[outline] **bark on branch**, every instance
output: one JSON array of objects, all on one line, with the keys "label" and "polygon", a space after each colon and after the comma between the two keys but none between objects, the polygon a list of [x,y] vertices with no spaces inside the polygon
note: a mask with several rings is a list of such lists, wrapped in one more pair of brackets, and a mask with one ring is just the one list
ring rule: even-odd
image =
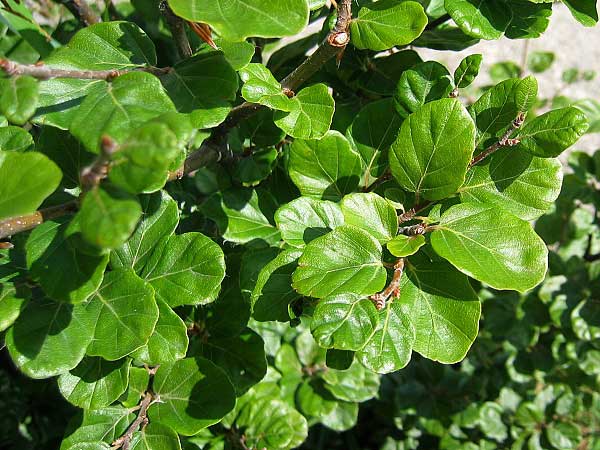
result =
[{"label": "bark on branch", "polygon": [[58,3],[63,4],[73,15],[82,25],[87,26],[97,23],[101,22],[101,18],[89,5],[86,0],[58,0]]},{"label": "bark on branch", "polygon": [[24,215],[10,218],[0,221],[0,240],[18,233],[30,230],[49,220],[52,220],[66,215],[76,213],[78,206],[76,200],[65,204],[51,207],[40,210],[28,215]]},{"label": "bark on branch", "polygon": [[54,78],[68,78],[98,80],[103,80],[110,81],[129,72],[140,71],[151,73],[157,76],[168,74],[173,70],[171,67],[162,68],[150,67],[141,67],[123,70],[102,70],[98,71],[82,70],[69,70],[52,68],[41,64],[28,65],[22,64],[6,59],[0,58],[0,69],[4,71],[8,76],[16,76],[25,75],[33,77],[40,80],[46,80]]},{"label": "bark on branch", "polygon": [[512,146],[516,145],[520,142],[519,139],[511,139],[512,134],[523,125],[525,118],[525,112],[520,112],[509,128],[499,140],[490,146],[473,158],[468,168],[470,168],[477,164],[501,148],[507,146]]},{"label": "bark on branch", "polygon": [[161,12],[165,18],[170,31],[181,59],[185,59],[191,57],[193,53],[185,29],[185,21],[173,13],[166,0],[162,0],[159,6]]},{"label": "bark on branch", "polygon": [[392,296],[397,299],[400,295],[400,285],[401,279],[404,269],[404,258],[399,258],[393,267],[394,271],[393,278],[387,287],[382,292],[369,296],[370,299],[374,304],[377,310],[382,310],[386,305],[388,299]]},{"label": "bark on branch", "polygon": [[140,403],[137,417],[128,428],[125,433],[111,444],[111,450],[115,450],[120,449],[125,450],[129,450],[133,436],[133,434],[141,428],[142,429],[148,424],[147,412],[148,408],[156,401],[151,393],[147,392]]}]

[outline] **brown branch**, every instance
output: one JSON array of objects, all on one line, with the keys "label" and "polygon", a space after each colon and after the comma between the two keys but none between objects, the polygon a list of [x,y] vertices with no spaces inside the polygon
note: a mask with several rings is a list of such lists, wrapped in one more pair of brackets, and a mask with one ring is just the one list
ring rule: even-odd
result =
[{"label": "brown branch", "polygon": [[181,59],[186,59],[192,56],[193,52],[190,45],[186,32],[185,25],[185,21],[176,15],[169,6],[166,0],[160,2],[159,8],[165,19],[170,30],[178,52]]},{"label": "brown branch", "polygon": [[65,204],[51,207],[40,210],[32,214],[9,218],[0,221],[0,240],[18,233],[30,230],[49,220],[55,219],[66,215],[75,213],[77,210],[77,201],[72,201]]},{"label": "brown branch", "polygon": [[71,78],[80,79],[103,80],[110,81],[124,74],[136,71],[141,71],[151,73],[157,76],[168,74],[174,70],[170,67],[162,68],[150,67],[139,67],[123,70],[102,70],[98,71],[57,69],[46,66],[42,63],[31,65],[25,65],[6,59],[0,58],[0,69],[4,71],[8,76],[14,76],[27,75],[42,80],[46,80],[54,78]]},{"label": "brown branch", "polygon": [[426,27],[425,26],[425,31],[429,31],[434,29],[450,20],[451,16],[448,14],[444,14],[438,18],[428,23]]},{"label": "brown branch", "polygon": [[99,185],[101,181],[107,177],[112,159],[112,157],[118,149],[118,145],[114,140],[107,136],[103,136],[101,140],[101,151],[99,155],[93,163],[82,170],[80,176],[80,183],[84,192],[90,190]]},{"label": "brown branch", "polygon": [[518,139],[511,139],[510,136],[518,129],[522,126],[525,119],[526,113],[520,111],[515,119],[509,128],[500,139],[473,158],[469,165],[470,168],[477,164],[498,150],[503,147],[516,145],[521,141]]},{"label": "brown branch", "polygon": [[294,91],[323,67],[324,64],[333,57],[342,53],[350,41],[349,27],[352,17],[352,13],[351,8],[352,0],[341,0],[338,5],[337,11],[338,15],[336,23],[334,27],[329,33],[323,43],[305,61],[286,77],[281,82],[282,87]]},{"label": "brown branch", "polygon": [[101,18],[89,5],[85,0],[58,0],[59,3],[64,5],[73,15],[79,22],[85,26],[87,26],[101,22]]},{"label": "brown branch", "polygon": [[133,436],[133,434],[141,428],[142,429],[148,424],[147,411],[150,406],[155,402],[155,400],[150,392],[146,392],[140,403],[137,416],[122,436],[115,440],[111,445],[111,450],[121,449],[124,450],[129,450]]},{"label": "brown branch", "polygon": [[370,300],[375,304],[377,310],[382,310],[386,305],[387,300],[393,295],[394,298],[398,298],[400,295],[400,283],[401,279],[404,269],[404,258],[400,258],[394,265],[394,272],[393,277],[391,281],[387,287],[381,292],[370,296]]},{"label": "brown branch", "polygon": [[399,228],[398,233],[405,236],[412,237],[420,235],[424,235],[429,229],[426,224],[420,223],[415,225],[404,227]]}]

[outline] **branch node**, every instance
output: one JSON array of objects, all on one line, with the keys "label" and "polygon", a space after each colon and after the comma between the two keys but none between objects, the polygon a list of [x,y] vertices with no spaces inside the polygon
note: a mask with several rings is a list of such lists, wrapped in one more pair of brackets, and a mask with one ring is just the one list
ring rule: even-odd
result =
[{"label": "branch node", "polygon": [[394,265],[394,273],[391,281],[389,285],[381,292],[370,296],[369,299],[373,302],[375,306],[378,311],[382,310],[386,306],[387,302],[390,297],[395,298],[400,298],[400,283],[401,279],[404,269],[404,258],[400,258]]}]

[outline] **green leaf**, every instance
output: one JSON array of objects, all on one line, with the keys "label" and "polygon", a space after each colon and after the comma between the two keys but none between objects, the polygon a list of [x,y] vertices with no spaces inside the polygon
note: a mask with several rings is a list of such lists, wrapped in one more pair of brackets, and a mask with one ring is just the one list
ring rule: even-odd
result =
[{"label": "green leaf", "polygon": [[10,327],[17,319],[27,303],[30,297],[30,292],[14,285],[15,284],[0,282],[0,331],[4,331]]},{"label": "green leaf", "polygon": [[142,278],[149,282],[155,290],[158,297],[172,307],[183,305],[197,305],[210,303],[216,299],[225,274],[225,265],[223,252],[220,247],[209,238],[200,233],[188,233],[163,238],[156,246],[141,274]]},{"label": "green leaf", "polygon": [[402,121],[401,117],[397,113],[392,99],[388,98],[369,103],[359,112],[346,132],[346,137],[354,150],[359,153],[363,163],[363,171],[364,175],[360,185],[370,186],[375,180],[383,175],[388,166],[388,150],[395,138]]},{"label": "green leaf", "polygon": [[421,108],[425,104],[434,100],[445,98],[451,93],[454,87],[453,80],[446,67],[439,63],[434,61],[427,61],[416,65],[410,69],[403,72],[398,83],[394,98],[394,102],[396,109],[401,116],[405,117]]},{"label": "green leaf", "polygon": [[319,139],[326,135],[331,125],[335,108],[335,103],[327,85],[320,83],[303,89],[295,96],[291,99],[289,112],[284,110],[275,112],[274,117],[274,121],[277,126],[287,134],[298,139]]},{"label": "green leaf", "polygon": [[555,54],[551,52],[544,52],[538,51],[530,54],[528,60],[528,67],[532,72],[536,73],[540,73],[546,71],[553,63],[555,58]]},{"label": "green leaf", "polygon": [[100,409],[113,403],[128,388],[130,360],[122,360],[111,362],[98,358],[87,357],[83,359],[79,365],[70,371],[61,375],[58,379],[58,386],[63,396],[71,403],[83,409]]},{"label": "green leaf", "polygon": [[244,83],[241,92],[244,99],[249,102],[261,104],[270,108],[285,111],[291,111],[293,108],[292,103],[294,102],[284,93],[280,83],[275,78],[270,71],[262,64],[252,63],[242,69],[239,73],[241,79]]},{"label": "green leaf", "polygon": [[253,151],[251,155],[243,158],[239,161],[234,174],[234,178],[240,181],[243,186],[247,187],[255,186],[269,177],[274,170],[279,153],[275,146]]},{"label": "green leaf", "polygon": [[526,123],[516,136],[521,141],[517,149],[523,149],[535,156],[546,157],[555,157],[571,146],[587,131],[589,124],[585,114],[577,108],[573,107],[568,107],[550,111]]},{"label": "green leaf", "polygon": [[399,235],[394,237],[391,241],[387,242],[387,247],[391,254],[397,257],[406,257],[415,254],[426,242],[424,236],[420,235],[414,236]]},{"label": "green leaf", "polygon": [[540,36],[547,28],[552,10],[551,4],[537,4],[524,0],[487,0],[483,2],[476,2],[469,0],[445,0],[445,8],[457,25],[466,33],[475,37],[489,40],[498,39],[504,35],[510,39],[523,38],[535,38]]},{"label": "green leaf", "polygon": [[235,100],[238,87],[238,78],[236,73],[224,56],[219,52],[200,53],[175,65],[173,71],[162,77],[161,81],[178,111],[182,113],[190,113],[194,126],[198,128],[209,128],[219,125],[226,117],[231,108],[231,102]]},{"label": "green leaf", "polygon": [[534,77],[528,77],[522,80],[510,79],[502,82],[488,90],[469,108],[469,112],[472,116],[478,130],[477,141],[477,147],[483,149],[498,141],[517,117],[520,112],[526,112],[534,101],[537,93],[537,83]]},{"label": "green leaf", "polygon": [[380,376],[366,369],[356,361],[346,370],[340,370],[330,369],[323,373],[322,378],[326,383],[324,387],[338,399],[349,402],[365,402],[375,397],[379,391],[380,381]]},{"label": "green leaf", "polygon": [[33,116],[37,108],[39,93],[39,82],[35,78],[28,76],[18,76],[0,80],[0,111],[9,121],[18,125],[23,125]]},{"label": "green leaf", "polygon": [[350,293],[324,298],[318,302],[311,322],[311,331],[315,339],[321,347],[343,350],[360,350],[368,341],[377,327],[379,320],[379,315],[372,301],[362,296]]},{"label": "green leaf", "polygon": [[223,238],[229,241],[243,244],[260,240],[272,245],[281,240],[279,232],[273,224],[273,215],[277,207],[274,199],[270,193],[261,189],[252,190],[230,189],[223,192],[218,192],[209,197],[202,207],[202,211],[216,223]]},{"label": "green leaf", "polygon": [[353,427],[356,423],[358,408],[358,404],[338,401],[324,388],[324,384],[321,380],[315,379],[312,380],[308,379],[302,383],[296,393],[296,402],[299,408],[305,416],[316,419],[324,425],[336,431],[344,431]]},{"label": "green leaf", "polygon": [[368,49],[378,51],[386,50],[396,46],[407,45],[416,39],[424,30],[428,20],[423,8],[419,3],[412,1],[384,0],[366,5],[359,10],[357,18],[352,21],[350,26],[351,34],[351,42],[359,49]]},{"label": "green leaf", "polygon": [[409,259],[405,276],[400,288],[401,295],[399,301],[402,310],[413,324],[415,332],[413,349],[427,358],[447,364],[455,363],[463,359],[477,336],[481,311],[481,306],[477,296],[466,277],[445,262],[432,262],[426,257],[414,257]]},{"label": "green leaf", "polygon": [[[95,24],[78,31],[65,46],[56,51],[44,61],[46,66],[52,68],[79,70],[119,70],[144,66],[156,66],[157,60],[153,42],[137,25],[131,22],[114,21]],[[72,121],[79,113],[79,107],[87,94],[106,89],[106,82],[98,80],[85,80],[61,78],[55,78],[40,83],[40,102],[35,121],[65,129],[70,127]]]},{"label": "green leaf", "polygon": [[11,328],[6,332],[6,345],[12,359],[18,368],[27,376],[33,378],[49,378],[63,373],[76,367],[83,358],[87,347],[93,338],[93,324],[83,305],[71,305],[52,301],[48,299],[35,300],[28,302],[19,317]]},{"label": "green leaf", "polygon": [[175,431],[159,422],[151,423],[142,428],[141,432],[135,433],[130,448],[132,450],[181,450],[181,446],[178,434]]},{"label": "green leaf", "polygon": [[33,152],[22,153],[1,151],[0,156],[0,177],[3,181],[0,185],[0,219],[8,217],[28,214],[34,212],[41,204],[58,186],[62,177],[61,172],[57,165],[41,153]]},{"label": "green leaf", "polygon": [[465,108],[455,99],[443,99],[426,104],[420,109],[408,117],[402,125],[397,139],[392,145],[390,155],[390,165],[392,173],[401,186],[427,200],[439,200],[453,194],[464,182],[468,166],[471,160],[475,144],[475,127]]},{"label": "green leaf", "polygon": [[132,194],[156,191],[163,187],[167,179],[169,169],[181,154],[183,150],[178,147],[176,137],[166,125],[158,123],[152,123],[139,128],[130,135],[124,143],[120,145],[116,154],[112,156],[113,161],[109,175],[110,182]]},{"label": "green leaf", "polygon": [[339,132],[330,131],[321,140],[294,140],[290,148],[288,171],[291,179],[303,195],[320,199],[338,201],[345,195],[353,192],[358,185],[362,174],[361,159],[358,153],[353,150],[347,140]]},{"label": "green leaf", "polygon": [[598,13],[597,6],[596,2],[592,2],[584,0],[563,0],[563,1],[569,9],[575,19],[585,26],[590,27],[595,26],[598,22]]},{"label": "green leaf", "polygon": [[574,423],[562,422],[554,423],[556,422],[550,424],[546,429],[546,435],[551,445],[558,449],[576,449],[582,443],[581,429]]},{"label": "green leaf", "polygon": [[17,152],[24,152],[33,148],[34,144],[33,137],[25,129],[15,126],[0,127],[0,152],[14,151]]},{"label": "green leaf", "polygon": [[89,242],[97,247],[110,249],[117,248],[124,244],[132,234],[142,214],[140,205],[136,198],[115,189],[108,190],[101,187],[96,187],[85,194],[78,216],[82,235]]},{"label": "green leaf", "polygon": [[502,420],[502,407],[496,403],[492,402],[485,402],[479,410],[479,423],[481,430],[486,436],[499,442],[504,441],[508,436],[507,427]]},{"label": "green leaf", "polygon": [[339,226],[344,224],[344,216],[339,206],[335,203],[327,201],[318,200],[308,197],[300,197],[284,205],[277,210],[275,214],[275,221],[283,239],[290,245],[301,248],[316,238],[325,234]]},{"label": "green leaf", "polygon": [[64,220],[60,222],[48,221],[37,227],[32,231],[26,243],[27,266],[33,280],[40,284],[45,293],[54,299],[68,302],[77,303],[87,300],[96,290],[102,282],[105,269],[108,263],[108,255],[88,255],[79,251],[77,236],[72,234],[69,229],[69,223]]},{"label": "green leaf", "polygon": [[162,300],[159,297],[156,302],[158,306],[159,316],[153,332],[145,345],[134,352],[132,357],[149,365],[154,366],[161,364],[173,362],[186,356],[189,341],[187,333],[187,327],[183,320]]},{"label": "green leaf", "polygon": [[483,58],[482,54],[473,54],[464,58],[460,63],[454,73],[454,82],[457,88],[465,88],[471,85],[479,73],[480,68]]},{"label": "green leaf", "polygon": [[262,321],[279,321],[286,322],[290,320],[289,307],[291,303],[300,297],[291,287],[291,280],[292,274],[297,267],[297,261],[302,252],[296,249],[289,249],[281,252],[272,260],[263,267],[258,274],[251,296],[251,301],[252,315],[255,320]]},{"label": "green leaf", "polygon": [[301,294],[318,298],[322,298],[339,294],[354,293],[358,295],[370,295],[382,289],[386,280],[386,271],[382,263],[382,248],[378,241],[368,233],[358,228],[346,224],[335,229],[331,232],[314,240],[308,244],[299,260],[298,267],[292,277],[294,288]]},{"label": "green leaf", "polygon": [[378,325],[364,347],[356,355],[359,361],[368,369],[381,374],[390,373],[405,367],[410,360],[414,341],[415,343],[415,329],[409,318],[404,312],[399,301],[388,301],[384,309],[379,312],[379,321]]},{"label": "green leaf", "polygon": [[132,407],[136,406],[144,395],[148,387],[150,376],[146,368],[132,366],[129,370],[129,382],[126,390],[119,399],[120,403],[127,407]]},{"label": "green leaf", "polygon": [[242,41],[249,37],[273,37],[292,36],[300,32],[308,23],[309,10],[306,0],[282,0],[275,2],[268,0],[197,0],[191,2],[187,0],[169,0],[169,5],[176,14],[190,21],[208,23],[220,36],[233,41]]},{"label": "green leaf", "polygon": [[233,387],[224,371],[209,361],[203,358],[187,358],[176,362],[161,365],[154,378],[153,386],[155,394],[160,396],[161,402],[153,404],[148,411],[150,421],[155,420],[170,427],[178,433],[184,435],[193,435],[206,428],[219,422],[235,405],[235,393]]},{"label": "green leaf", "polygon": [[150,257],[152,251],[162,238],[170,236],[174,231],[179,221],[179,216],[177,204],[165,191],[141,197],[142,218],[134,232],[125,244],[111,252],[111,264],[112,268],[129,267],[134,269],[136,273],[140,273]]},{"label": "green leaf", "polygon": [[86,351],[89,356],[99,356],[110,361],[115,361],[129,354],[146,344],[149,338],[153,332],[159,316],[159,311],[154,298],[154,293],[151,287],[130,269],[120,269],[106,273],[103,284],[87,304],[87,313],[92,317],[95,324],[93,328],[94,338]]},{"label": "green leaf", "polygon": [[394,237],[398,231],[398,216],[394,207],[384,198],[374,193],[356,193],[345,196],[342,200],[340,204],[346,224],[355,226],[366,231],[374,237],[383,245]]},{"label": "green leaf", "polygon": [[546,272],[548,251],[545,244],[533,230],[530,224],[508,213],[486,204],[467,204],[455,205],[442,214],[440,221],[431,235],[431,242],[435,251],[464,273],[497,289],[509,289],[524,292],[534,287],[542,281]]},{"label": "green leaf", "polygon": [[562,184],[562,165],[557,159],[549,158],[538,158],[512,148],[506,148],[499,151],[490,156],[488,160],[471,168],[464,185],[459,190],[462,202],[485,203],[497,206],[524,220],[534,220],[550,210],[560,192]]},{"label": "green leaf", "polygon": [[119,438],[126,430],[130,424],[135,418],[135,414],[130,410],[119,406],[117,407],[111,407],[95,410],[87,410],[83,412],[83,418],[78,417],[69,424],[60,448],[62,450],[88,450],[109,449],[109,444]]},{"label": "green leaf", "polygon": [[239,335],[229,338],[210,338],[205,342],[198,342],[199,354],[211,361],[226,373],[235,390],[236,396],[241,396],[253,386],[262,380],[267,370],[267,363],[264,348],[264,343],[260,336],[250,329],[246,329]]},{"label": "green leaf", "polygon": [[104,82],[87,95],[79,107],[70,127],[71,133],[81,141],[90,151],[98,153],[100,148],[100,140],[103,135],[108,135],[117,142],[121,142],[129,135],[131,131],[144,123],[165,113],[175,111],[175,107],[165,92],[157,78],[149,73],[139,72],[131,72],[117,78],[110,83]]}]

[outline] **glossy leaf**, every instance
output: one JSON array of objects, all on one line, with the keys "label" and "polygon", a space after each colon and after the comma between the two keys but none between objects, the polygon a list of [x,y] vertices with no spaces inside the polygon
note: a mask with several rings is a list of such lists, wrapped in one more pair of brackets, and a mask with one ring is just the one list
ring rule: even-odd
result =
[{"label": "glossy leaf", "polygon": [[135,415],[130,409],[117,406],[94,410],[88,410],[83,413],[83,417],[69,425],[61,445],[60,450],[87,450],[110,449],[109,444],[119,438],[126,430],[135,417]]},{"label": "glossy leaf", "polygon": [[179,437],[175,431],[169,427],[164,425],[159,422],[149,424],[142,429],[141,432],[134,434],[134,438],[132,439],[131,450],[181,450],[181,446]]},{"label": "glossy leaf", "polygon": [[145,344],[153,332],[159,316],[159,311],[154,298],[154,292],[150,286],[130,269],[120,269],[106,274],[102,285],[87,304],[87,313],[92,317],[95,324],[93,328],[94,338],[87,350],[87,354],[91,356],[99,356],[110,361],[115,361],[131,353]]},{"label": "glossy leaf", "polygon": [[49,378],[75,368],[83,358],[87,347],[93,338],[93,322],[83,305],[71,305],[45,299],[28,302],[13,326],[6,332],[6,345],[12,359],[18,368],[30,378]]},{"label": "glossy leaf", "polygon": [[402,187],[415,193],[424,199],[435,200],[444,198],[455,192],[464,182],[466,173],[475,145],[475,127],[465,108],[455,99],[444,99],[429,103],[408,117],[402,125],[397,139],[392,145],[390,153],[390,167],[395,178]]},{"label": "glossy leaf", "polygon": [[480,68],[483,58],[482,54],[473,54],[464,58],[460,63],[454,73],[454,82],[457,88],[465,88],[472,84],[479,73]]},{"label": "glossy leaf", "polygon": [[356,48],[379,51],[386,50],[396,46],[401,46],[409,44],[421,34],[427,24],[427,17],[421,5],[415,1],[399,2],[395,0],[385,0],[365,5],[359,10],[358,15],[351,23],[351,41]]},{"label": "glossy leaf", "polygon": [[215,300],[220,289],[221,283],[225,275],[225,265],[223,252],[219,246],[206,236],[200,233],[188,233],[164,238],[156,245],[141,275],[156,291],[156,296],[164,301],[170,306],[207,304]]},{"label": "glossy leaf", "polygon": [[290,153],[288,169],[290,178],[299,189],[302,195],[325,200],[339,201],[345,194],[353,192],[358,185],[362,174],[362,167],[360,155],[353,150],[347,140],[338,132],[330,131],[321,140],[295,140],[290,148]]},{"label": "glossy leaf", "polygon": [[530,224],[508,213],[486,204],[467,204],[453,206],[443,214],[438,225],[431,235],[431,242],[435,251],[464,273],[497,289],[510,289],[522,292],[529,290],[541,282],[547,270],[547,249],[540,237],[535,234]]},{"label": "glossy leaf", "polygon": [[367,295],[372,294],[382,289],[386,279],[386,272],[381,260],[382,256],[382,250],[378,241],[368,233],[356,227],[345,225],[337,228],[331,232],[314,240],[306,246],[292,278],[294,288],[301,294],[313,297],[321,298],[340,294],[353,293],[360,295]]},{"label": "glossy leaf", "polygon": [[32,77],[26,76],[20,76],[6,79],[0,80],[0,111],[9,121],[18,125],[23,125],[33,116],[37,108],[39,93],[38,81]]},{"label": "glossy leaf", "polygon": [[391,254],[397,257],[406,257],[414,254],[426,243],[424,235],[410,236],[402,235],[398,235],[388,242],[387,243],[387,247]]},{"label": "glossy leaf", "polygon": [[321,347],[343,350],[360,350],[368,341],[377,327],[379,320],[379,314],[371,300],[361,296],[349,293],[325,298],[319,301],[314,312],[311,324],[311,331],[315,339]]},{"label": "glossy leaf", "polygon": [[0,177],[3,181],[0,187],[0,219],[13,216],[28,214],[36,210],[41,204],[58,186],[62,177],[61,172],[57,165],[41,153],[33,152],[23,153],[0,151]]},{"label": "glossy leaf", "polygon": [[268,0],[215,0],[196,0],[192,1],[182,0],[169,0],[169,5],[176,14],[190,21],[207,23],[225,38],[235,41],[242,41],[249,37],[278,37],[295,35],[307,25],[309,12],[306,0],[282,0],[275,3]]},{"label": "glossy leaf", "polygon": [[337,399],[349,402],[364,402],[375,397],[379,391],[380,381],[380,377],[355,361],[348,370],[329,370],[323,374],[322,378],[326,382],[325,388],[334,395]]},{"label": "glossy leaf", "polygon": [[180,434],[185,435],[192,435],[207,427],[219,422],[235,406],[235,396],[234,389],[223,370],[204,358],[188,358],[172,363],[161,365],[155,376],[153,385],[155,393],[160,396],[162,402],[153,404],[148,412],[150,420],[155,420],[170,427]]},{"label": "glossy leaf", "polygon": [[0,128],[0,151],[5,152],[9,151],[22,152],[32,149],[33,145],[34,145],[33,138],[27,131],[20,127],[14,126],[6,126]]}]

